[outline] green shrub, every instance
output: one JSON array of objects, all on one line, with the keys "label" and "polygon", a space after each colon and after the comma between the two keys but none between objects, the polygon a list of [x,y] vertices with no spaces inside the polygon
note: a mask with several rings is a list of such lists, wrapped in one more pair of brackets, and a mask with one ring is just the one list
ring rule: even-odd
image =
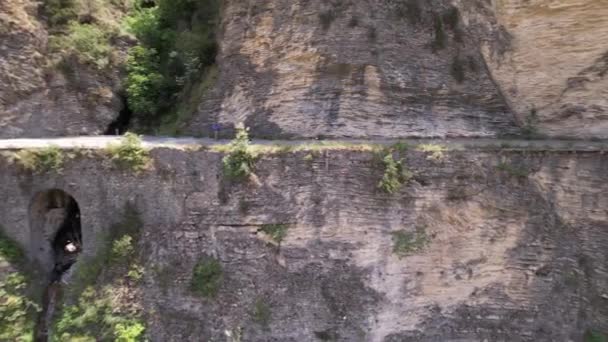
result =
[{"label": "green shrub", "polygon": [[110,63],[110,56],[112,49],[110,42],[110,36],[108,32],[97,25],[89,24],[81,24],[77,22],[71,22],[68,26],[67,31],[65,35],[57,35],[51,36],[49,44],[52,50],[56,52],[60,52],[64,55],[72,55],[76,57],[80,63],[93,65],[100,69],[107,67]]},{"label": "green shrub", "polygon": [[394,160],[392,152],[388,152],[384,157],[382,161],[384,168],[384,172],[383,176],[381,180],[378,184],[378,188],[382,190],[387,193],[391,194],[398,191],[404,184],[407,184],[412,177],[412,173],[404,166],[403,160],[396,161]]},{"label": "green shrub", "polygon": [[76,270],[72,278],[72,283],[70,287],[70,292],[75,296],[79,296],[88,286],[96,284],[104,269],[108,273],[119,273],[132,271],[137,262],[137,247],[141,228],[143,224],[139,215],[133,206],[127,203],[125,207],[120,221],[112,225],[106,234],[98,238],[99,247],[97,251],[96,255],[79,259]]},{"label": "green shrub", "polygon": [[133,238],[127,234],[118,239],[113,241],[112,246],[111,254],[111,258],[115,260],[122,258],[123,259],[131,257],[135,253],[135,249],[133,245]]},{"label": "green shrub", "polygon": [[0,226],[0,260],[5,260],[12,264],[19,264],[23,263],[25,257],[23,251],[19,247],[16,242],[11,239],[5,235]]},{"label": "green shrub", "polygon": [[[14,271],[5,273],[0,282],[0,341],[33,341],[34,324],[37,313],[40,311],[40,307],[31,299],[31,289],[28,290],[28,285],[31,287],[33,280],[29,279],[21,272]],[[18,247],[17,243],[9,238],[0,229],[0,264],[10,263],[14,268],[15,266],[24,267],[24,252]]]},{"label": "green shrub", "polygon": [[128,30],[139,39],[139,45],[130,50],[127,62],[127,103],[140,124],[150,127],[166,122],[165,117],[170,116],[174,118],[187,117],[188,114],[175,115],[180,111],[194,111],[191,105],[181,109],[179,104],[187,99],[191,89],[200,90],[195,84],[201,81],[214,63],[217,52],[216,33],[220,4],[220,0],[157,0],[153,8],[138,8],[127,20]]},{"label": "green shrub", "polygon": [[399,257],[403,257],[420,250],[430,241],[428,237],[423,229],[417,229],[417,232],[408,232],[403,230],[392,232],[393,244],[393,253],[397,254]]},{"label": "green shrub", "polygon": [[158,108],[157,101],[165,86],[163,76],[159,73],[160,65],[159,57],[155,49],[148,49],[144,47],[138,46],[130,49],[127,61],[127,70],[126,91],[128,98],[130,110],[139,113],[155,116]]},{"label": "green shrub", "polygon": [[110,145],[106,148],[106,152],[111,156],[111,160],[119,167],[126,169],[129,169],[135,172],[139,172],[145,169],[150,162],[149,151],[142,147],[141,139],[138,135],[131,133],[126,133],[120,144],[114,145]]},{"label": "green shrub", "polygon": [[48,18],[48,22],[51,27],[56,26],[66,25],[71,21],[77,19],[78,15],[77,4],[77,0],[45,0],[43,3],[43,10]]},{"label": "green shrub", "polygon": [[248,128],[245,128],[241,125],[237,125],[236,129],[237,131],[235,139],[231,141],[228,147],[229,152],[223,159],[223,173],[226,178],[238,181],[243,180],[250,176],[254,172],[255,157],[250,150],[248,132]]},{"label": "green shrub", "polygon": [[267,225],[262,225],[261,231],[269,235],[276,243],[280,243],[284,239],[287,234],[288,226],[287,224],[265,224]]},{"label": "green shrub", "polygon": [[191,284],[191,289],[194,293],[204,297],[214,297],[217,293],[220,287],[223,277],[223,273],[221,264],[217,259],[209,257],[202,257],[196,264],[193,269]]},{"label": "green shrub", "polygon": [[15,272],[7,275],[0,283],[0,340],[5,341],[33,341],[34,319],[34,315],[40,310],[39,306],[28,298],[25,294],[27,285],[25,277],[19,273]]},{"label": "green shrub", "polygon": [[271,310],[269,306],[265,302],[262,298],[258,298],[254,304],[253,312],[251,314],[254,321],[255,322],[265,328],[269,326],[271,319]]},{"label": "green shrub", "polygon": [[53,146],[41,149],[34,149],[22,150],[13,154],[18,163],[22,165],[25,169],[37,172],[60,171],[63,164],[64,158],[62,151],[58,147]]},{"label": "green shrub", "polygon": [[61,314],[55,324],[53,332],[56,341],[105,341],[109,340],[118,341],[129,342],[144,341],[144,326],[138,319],[119,312],[113,307],[111,299],[112,293],[112,288],[106,288],[104,292],[96,290],[92,287],[88,287],[80,296],[77,304],[63,307]]}]

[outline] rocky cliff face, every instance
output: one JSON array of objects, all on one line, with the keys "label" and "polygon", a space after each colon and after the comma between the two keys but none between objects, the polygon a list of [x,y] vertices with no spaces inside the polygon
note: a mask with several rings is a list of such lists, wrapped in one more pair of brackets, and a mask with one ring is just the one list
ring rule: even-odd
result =
[{"label": "rocky cliff face", "polygon": [[574,0],[556,1],[531,1],[509,0],[496,2],[493,8],[498,25],[504,28],[510,38],[509,48],[500,55],[489,41],[481,46],[490,71],[514,111],[522,122],[533,110],[537,113],[539,130],[544,134],[574,137],[608,137],[608,45],[605,38],[608,34],[606,19],[608,15],[608,4],[603,1],[578,1]]},{"label": "rocky cliff face", "polygon": [[[608,14],[608,7],[603,1],[583,0],[550,1],[546,0],[525,1],[373,0],[298,1],[276,0],[238,1],[226,0],[223,6],[219,43],[221,48],[217,61],[219,76],[215,85],[200,98],[188,99],[188,103],[200,103],[198,112],[180,127],[184,134],[208,135],[212,123],[221,123],[228,127],[243,120],[257,137],[393,137],[416,136],[492,136],[513,134],[524,131],[554,136],[607,138],[608,134],[607,46],[603,38],[608,34],[604,19]],[[61,67],[48,60],[48,27],[36,1],[29,0],[7,0],[0,4],[0,68],[0,137],[90,134],[101,134],[122,108],[120,62],[101,70],[69,59]],[[124,58],[125,43],[114,44],[117,59]],[[119,19],[123,13],[108,3],[104,9]]]},{"label": "rocky cliff face", "polygon": [[[0,226],[35,254],[42,233],[27,223],[31,198],[40,191],[59,187],[74,197],[81,209],[84,255],[92,256],[101,247],[104,234],[120,216],[127,201],[136,206],[143,222],[139,257],[145,270],[138,296],[124,300],[144,307],[148,336],[154,341],[224,340],[226,330],[246,341],[406,341],[493,340],[516,341],[581,341],[585,331],[608,332],[608,272],[606,268],[608,236],[606,154],[530,151],[445,151],[442,157],[413,151],[402,154],[414,180],[393,196],[376,189],[383,172],[372,153],[330,150],[264,156],[256,165],[256,182],[230,184],[221,174],[221,156],[211,152],[184,152],[168,149],[154,150],[154,168],[137,176],[115,169],[103,159],[82,154],[66,162],[62,173],[28,174],[2,160],[0,167],[1,192],[13,194],[0,205]],[[216,298],[200,298],[192,290],[193,267],[204,256],[218,259],[223,275]],[[286,235],[278,245],[264,231],[266,225],[286,226]],[[257,311],[264,306],[264,320]]]},{"label": "rocky cliff face", "polygon": [[[4,138],[102,134],[118,115],[123,106],[119,95],[121,80],[121,71],[116,67],[118,63],[102,69],[79,61],[73,56],[66,56],[60,63],[49,46],[49,32],[42,13],[41,5],[38,1],[28,0],[7,0],[0,3],[0,137]],[[118,48],[114,57],[119,60],[123,58]]]},{"label": "rocky cliff face", "polygon": [[520,127],[547,135],[575,137],[608,137],[606,67],[605,18],[608,7],[603,1],[505,1],[495,2],[473,1],[272,1],[226,1],[218,61],[222,75],[216,87],[204,100],[188,132],[195,133],[207,132],[212,122],[231,123],[245,121],[257,136],[329,136],[352,137],[377,136],[387,137],[416,136],[490,136],[516,133]]},{"label": "rocky cliff face", "polygon": [[200,114],[190,131],[195,132],[206,128],[213,122],[229,123],[243,121],[259,136],[269,135],[311,137],[322,136],[348,137],[457,136],[492,136],[517,132],[515,121],[500,91],[493,83],[478,47],[479,35],[468,29],[462,21],[458,10],[447,1],[259,1],[253,2],[227,1],[223,17],[223,33],[218,61],[222,74],[217,86],[200,107]]}]

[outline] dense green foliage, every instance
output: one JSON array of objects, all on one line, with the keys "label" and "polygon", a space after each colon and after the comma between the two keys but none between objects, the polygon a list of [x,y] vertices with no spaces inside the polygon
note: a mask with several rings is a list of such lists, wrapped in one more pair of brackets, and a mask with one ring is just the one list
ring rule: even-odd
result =
[{"label": "dense green foliage", "polygon": [[48,18],[49,26],[54,27],[65,25],[74,20],[78,18],[77,4],[77,0],[46,0],[44,3],[44,11]]},{"label": "dense green foliage", "polygon": [[14,154],[14,157],[18,163],[28,170],[37,172],[60,171],[63,164],[64,156],[61,150],[58,147],[52,146],[41,149],[34,149],[22,150]]},{"label": "dense green foliage", "polygon": [[238,125],[235,139],[229,144],[228,149],[229,153],[223,158],[223,173],[226,178],[239,181],[245,179],[253,173],[256,156],[251,152],[250,147],[248,133],[248,129],[243,127],[242,125]]},{"label": "dense green foliage", "polygon": [[138,135],[131,133],[127,133],[123,138],[121,143],[116,145],[109,145],[106,149],[107,153],[111,156],[112,161],[119,167],[137,172],[144,170],[150,161],[149,151],[142,146],[141,139]]},{"label": "dense green foliage", "polygon": [[209,257],[202,257],[193,268],[193,271],[191,283],[191,290],[198,295],[205,297],[213,297],[217,294],[223,278],[223,272],[221,264],[217,259]]},{"label": "dense green foliage", "polygon": [[113,301],[115,288],[126,280],[136,281],[142,276],[144,270],[137,262],[137,244],[142,222],[137,212],[132,206],[127,204],[121,221],[112,226],[108,235],[100,240],[100,246],[96,256],[79,261],[78,267],[72,281],[69,293],[78,301],[71,305],[63,305],[59,316],[55,322],[53,332],[55,341],[90,341],[109,340],[127,342],[143,341],[145,328],[138,315],[119,308],[120,304]]},{"label": "dense green foliage", "polygon": [[[13,271],[0,275],[0,341],[32,341],[34,328],[35,316],[40,308],[31,298],[28,294],[28,286],[31,285],[31,279],[28,279],[24,273],[17,271]],[[12,267],[23,266],[24,259],[24,254],[15,242],[8,238],[0,230],[0,273],[9,263]]]},{"label": "dense green foliage", "polygon": [[267,224],[262,226],[261,231],[262,231],[270,236],[275,242],[280,243],[285,237],[287,235],[288,225],[284,224]]},{"label": "dense green foliage", "polygon": [[100,69],[107,67],[110,63],[110,56],[112,49],[110,42],[110,35],[108,31],[97,25],[89,24],[81,24],[77,22],[71,22],[68,26],[65,34],[61,35],[55,35],[50,37],[50,46],[52,50],[61,52],[66,55],[72,55],[76,57],[80,63],[93,65]]},{"label": "dense green foliage", "polygon": [[7,275],[0,283],[0,341],[33,341],[34,315],[39,310],[39,306],[37,305],[24,294],[27,286],[26,278],[20,272],[14,272]]},{"label": "dense green foliage", "polygon": [[396,192],[405,184],[407,184],[413,175],[405,166],[403,160],[396,161],[393,156],[392,152],[388,152],[383,158],[382,161],[384,168],[384,173],[382,179],[378,184],[378,188],[389,194]]},{"label": "dense green foliage", "polygon": [[106,288],[102,291],[97,291],[92,287],[88,287],[81,295],[77,304],[63,307],[61,318],[56,321],[54,334],[56,341],[104,341],[111,340],[125,342],[143,341],[144,325],[137,319],[131,318],[123,314],[117,313],[110,299],[112,295],[112,291],[110,287]]},{"label": "dense green foliage", "polygon": [[13,264],[19,264],[23,262],[24,256],[23,252],[14,241],[9,238],[0,230],[0,259]]},{"label": "dense green foliage", "polygon": [[215,34],[220,4],[220,0],[156,0],[153,7],[138,6],[128,21],[129,30],[139,39],[139,45],[131,49],[127,63],[127,91],[129,107],[141,123],[152,124],[160,123],[162,116],[174,111],[181,94],[186,98],[188,94],[202,78],[205,72],[214,62],[217,49]]}]

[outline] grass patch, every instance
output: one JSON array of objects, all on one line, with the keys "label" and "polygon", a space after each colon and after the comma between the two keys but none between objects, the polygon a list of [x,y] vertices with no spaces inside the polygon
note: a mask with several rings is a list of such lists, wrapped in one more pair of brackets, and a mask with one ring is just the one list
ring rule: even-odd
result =
[{"label": "grass patch", "polygon": [[228,154],[222,159],[223,171],[224,176],[228,179],[237,181],[241,181],[249,177],[253,173],[255,164],[256,157],[251,151],[249,142],[248,129],[241,125],[238,125],[235,139],[228,145]]},{"label": "grass patch", "polygon": [[22,250],[18,247],[17,243],[9,238],[0,229],[0,341],[32,341],[33,337],[36,317],[41,308],[34,299],[33,282],[33,278],[26,273],[18,271],[6,271],[6,269],[10,270],[10,266],[22,268],[25,266],[25,256]]},{"label": "grass patch", "polygon": [[49,40],[49,46],[52,52],[61,53],[64,57],[72,55],[77,58],[79,63],[92,65],[99,69],[106,68],[110,63],[111,53],[113,49],[110,43],[110,33],[105,29],[99,26],[92,24],[83,24],[73,21],[68,25],[66,34],[60,35],[52,35]]},{"label": "grass patch", "polygon": [[110,155],[111,159],[118,167],[131,170],[137,173],[145,170],[150,162],[149,151],[142,146],[141,140],[140,136],[130,132],[125,134],[120,144],[111,144],[104,150]]},{"label": "grass patch", "polygon": [[417,146],[417,150],[423,152],[428,153],[427,158],[429,160],[438,161],[442,160],[445,156],[444,152],[448,151],[447,147],[437,144],[421,144]]},{"label": "grass patch", "polygon": [[61,149],[55,146],[50,146],[50,147],[39,149],[33,149],[21,150],[13,154],[13,159],[26,169],[35,172],[40,172],[40,173],[52,171],[60,171],[64,161],[64,156]]},{"label": "grass patch", "polygon": [[286,224],[264,224],[266,225],[262,225],[261,230],[263,232],[271,237],[273,241],[274,241],[278,244],[282,242],[285,237],[286,237],[289,226]]},{"label": "grass patch", "polygon": [[396,231],[391,233],[393,242],[393,253],[397,255],[401,258],[410,255],[410,254],[421,250],[428,244],[429,238],[424,230],[419,228],[414,232],[409,232],[402,230]]},{"label": "grass patch", "polygon": [[194,267],[192,272],[191,289],[194,293],[200,296],[209,298],[214,297],[217,295],[223,279],[223,273],[222,266],[218,260],[214,258],[205,256],[200,259],[199,260]]},{"label": "grass patch", "polygon": [[253,310],[251,314],[253,321],[265,328],[269,328],[268,327],[271,321],[271,309],[262,298],[258,298],[254,303]]}]

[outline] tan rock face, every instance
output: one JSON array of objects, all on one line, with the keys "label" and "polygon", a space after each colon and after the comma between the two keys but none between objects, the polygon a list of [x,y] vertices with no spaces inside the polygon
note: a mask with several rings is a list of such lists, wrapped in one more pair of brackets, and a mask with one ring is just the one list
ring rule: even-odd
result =
[{"label": "tan rock face", "polygon": [[512,37],[510,47],[502,56],[485,44],[483,51],[490,71],[508,99],[511,107],[522,122],[535,108],[539,119],[538,127],[542,133],[557,136],[608,138],[608,20],[608,2],[593,0],[535,0],[531,1],[515,0],[495,1],[494,10],[498,24],[502,25]]},{"label": "tan rock face", "polygon": [[449,1],[307,1],[268,0],[264,1],[227,1],[223,13],[221,49],[218,59],[221,75],[217,85],[205,98],[196,117],[190,125],[190,133],[207,132],[210,124],[216,122],[228,124],[243,121],[252,128],[253,136],[347,137],[456,136],[492,136],[512,133],[517,130],[514,118],[487,71],[478,46],[476,33],[466,27]]},{"label": "tan rock face", "polygon": [[[144,280],[137,285],[143,302],[132,303],[145,307],[148,338],[153,341],[225,340],[225,332],[242,328],[245,341],[315,341],[320,336],[339,336],[338,341],[583,341],[584,331],[608,332],[608,209],[608,157],[600,152],[579,153],[538,151],[446,151],[443,158],[429,159],[426,152],[409,151],[402,157],[415,178],[398,192],[388,195],[376,187],[384,172],[372,153],[347,151],[301,152],[262,156],[256,164],[257,183],[231,183],[221,176],[221,155],[207,151],[181,151],[162,148],[153,150],[154,166],[138,175],[113,167],[106,158],[81,155],[69,159],[61,173],[29,174],[0,157],[0,193],[10,194],[0,205],[0,225],[5,233],[22,244],[31,258],[42,258],[43,233],[32,224],[37,215],[30,210],[35,193],[50,189],[62,189],[74,197],[81,210],[83,257],[95,256],[112,224],[120,221],[126,202],[136,206],[142,220],[141,264],[145,267]],[[193,267],[201,256],[215,256],[222,265],[224,277],[218,295],[212,299],[198,298],[190,289]],[[395,232],[425,233],[425,241],[401,254],[395,253]],[[270,242],[260,231],[266,224],[286,224],[287,234],[280,244]],[[272,312],[268,329],[259,325],[251,315],[257,300],[263,300]]]},{"label": "tan rock face", "polygon": [[5,0],[0,3],[0,138],[28,137],[99,134],[104,132],[109,124],[117,117],[122,105],[118,93],[120,86],[119,69],[100,71],[72,60],[65,61],[69,71],[63,70],[50,62],[48,44],[48,33],[44,24],[39,17],[39,2],[31,0]]},{"label": "tan rock face", "polygon": [[[331,136],[350,137],[373,136],[391,137],[408,136],[492,136],[512,133],[529,123],[540,133],[552,136],[585,137],[608,137],[608,46],[604,39],[608,34],[608,4],[604,1],[583,0],[555,1],[541,0],[531,1],[509,0],[492,2],[474,1],[267,1],[255,2],[227,1],[224,13],[219,62],[221,76],[218,85],[204,100],[190,130],[194,133],[207,132],[210,124],[216,122],[230,124],[244,120],[258,136]],[[528,119],[534,112],[537,118]]]}]

